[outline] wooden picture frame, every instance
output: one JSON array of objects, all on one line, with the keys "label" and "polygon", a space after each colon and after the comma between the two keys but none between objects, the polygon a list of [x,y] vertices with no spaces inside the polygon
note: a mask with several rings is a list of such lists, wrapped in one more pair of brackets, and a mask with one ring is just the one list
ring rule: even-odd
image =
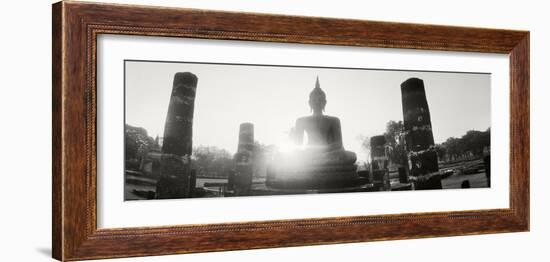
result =
[{"label": "wooden picture frame", "polygon": [[[529,31],[521,31],[383,22],[212,11],[188,9],[73,2],[54,3],[52,30],[53,37],[52,56],[53,67],[52,92],[53,203],[52,237],[53,257],[59,260],[74,260],[142,256],[199,252],[386,240],[529,231]],[[399,214],[234,223],[187,225],[135,228],[97,229],[96,144],[96,42],[99,34],[109,34],[178,37],[333,45],[492,53],[508,54],[510,61],[510,157],[510,208],[467,211]]]}]

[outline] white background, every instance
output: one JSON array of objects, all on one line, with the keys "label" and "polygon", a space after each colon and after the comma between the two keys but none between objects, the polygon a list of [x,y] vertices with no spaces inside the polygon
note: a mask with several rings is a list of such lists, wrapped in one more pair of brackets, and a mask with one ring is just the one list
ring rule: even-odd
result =
[{"label": "white background", "polygon": [[[344,1],[243,1],[118,1],[124,2],[179,6],[213,9],[337,17],[364,19],[518,29],[531,30],[531,142],[531,233],[521,233],[458,237],[290,248],[271,249],[128,259],[126,261],[234,261],[277,261],[293,259],[328,261],[351,259],[389,261],[406,259],[412,261],[475,261],[479,260],[498,261],[547,261],[546,248],[550,239],[548,202],[550,197],[547,187],[550,182],[546,170],[546,149],[549,145],[546,119],[549,109],[549,82],[545,77],[549,64],[550,29],[546,27],[548,7],[544,7],[544,1],[499,2],[467,1],[444,2],[434,1]],[[2,39],[0,53],[2,94],[0,98],[0,112],[1,120],[0,137],[4,140],[0,149],[3,185],[0,191],[1,210],[0,221],[1,261],[48,261],[51,253],[51,101],[51,13],[49,1],[13,1],[3,5],[0,12]]]},{"label": "white background", "polygon": [[[98,228],[157,226],[167,225],[288,219],[441,211],[472,210],[509,207],[509,165],[508,120],[509,96],[509,59],[504,55],[454,52],[338,47],[311,45],[262,43],[241,41],[238,45],[234,41],[175,39],[105,35],[98,39],[98,117],[97,121],[98,177]],[[123,128],[123,60],[128,58],[143,60],[171,60],[180,61],[186,59],[193,61],[326,66],[344,66],[356,68],[375,68],[417,70],[466,71],[491,73],[491,117],[492,183],[491,188],[464,190],[441,190],[342,194],[300,195],[226,198],[220,199],[190,199],[151,201],[123,201]],[[379,89],[375,88],[367,95],[376,95]],[[429,75],[419,75],[426,83]],[[230,135],[218,130],[218,135]],[[336,90],[341,93],[346,92],[344,88]]]}]

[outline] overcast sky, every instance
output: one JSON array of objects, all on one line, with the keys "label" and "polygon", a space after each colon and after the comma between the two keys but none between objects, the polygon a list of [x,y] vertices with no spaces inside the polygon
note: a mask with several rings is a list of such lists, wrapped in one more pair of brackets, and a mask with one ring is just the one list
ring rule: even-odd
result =
[{"label": "overcast sky", "polygon": [[490,125],[490,75],[486,74],[344,69],[306,68],[269,66],[205,64],[126,61],[125,85],[126,123],[135,126],[144,127],[150,136],[162,135],[175,72],[191,72],[198,77],[197,93],[195,103],[193,135],[193,145],[217,146],[234,153],[237,147],[239,123],[253,122],[255,130],[255,139],[266,145],[287,143],[289,131],[297,118],[311,114],[308,103],[309,93],[315,86],[315,78],[319,77],[321,87],[327,95],[325,114],[338,117],[341,121],[344,147],[357,153],[360,161],[367,157],[361,148],[360,136],[382,135],[389,120],[403,120],[402,112],[400,84],[410,77],[417,77],[424,80],[427,99],[432,119],[432,127],[436,144],[450,137],[460,137],[469,130],[486,130]]}]

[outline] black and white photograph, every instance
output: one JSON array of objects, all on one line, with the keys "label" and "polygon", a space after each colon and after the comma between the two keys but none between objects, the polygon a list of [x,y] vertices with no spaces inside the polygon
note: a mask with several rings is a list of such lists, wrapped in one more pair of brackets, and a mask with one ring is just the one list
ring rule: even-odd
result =
[{"label": "black and white photograph", "polygon": [[490,188],[491,122],[491,74],[482,72],[449,72],[362,68],[351,68],[250,64],[232,64],[174,61],[124,60],[124,144],[124,200],[197,198],[332,193]]},{"label": "black and white photograph", "polygon": [[152,1],[142,0],[5,1],[2,10],[2,93],[0,105],[2,114],[2,225],[0,261],[86,261],[285,262],[404,261],[408,262],[523,261],[544,261],[550,237],[549,189],[550,107],[550,33],[548,9],[544,1],[493,2],[468,0],[451,2],[393,0],[389,1],[189,0]]}]

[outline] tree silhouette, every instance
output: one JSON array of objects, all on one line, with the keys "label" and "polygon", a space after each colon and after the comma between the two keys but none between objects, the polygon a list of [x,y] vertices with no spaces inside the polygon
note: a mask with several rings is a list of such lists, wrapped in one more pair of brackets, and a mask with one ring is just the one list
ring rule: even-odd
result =
[{"label": "tree silhouette", "polygon": [[490,147],[490,127],[485,131],[470,130],[464,135],[460,138],[450,137],[444,142],[440,144],[436,145],[436,151],[439,147],[438,153],[439,157],[447,160],[448,161],[452,161],[461,159],[465,158],[469,156],[480,157],[483,155],[485,149]]},{"label": "tree silhouette", "polygon": [[386,141],[386,145],[388,153],[388,157],[392,163],[399,165],[407,165],[407,152],[405,147],[404,138],[404,126],[402,121],[396,121],[390,120],[386,125],[386,131],[384,134]]},{"label": "tree silhouette", "polygon": [[153,138],[148,136],[147,132],[144,128],[140,127],[136,127],[125,124],[125,156],[126,168],[135,170],[139,168],[139,163],[143,157],[144,157],[151,151],[155,150],[159,150],[159,146]]},{"label": "tree silhouette", "polygon": [[223,149],[213,146],[199,146],[193,148],[192,161],[192,168],[197,170],[199,175],[227,176],[226,175],[228,171],[232,170],[233,166],[233,158],[231,154],[227,151]]}]

